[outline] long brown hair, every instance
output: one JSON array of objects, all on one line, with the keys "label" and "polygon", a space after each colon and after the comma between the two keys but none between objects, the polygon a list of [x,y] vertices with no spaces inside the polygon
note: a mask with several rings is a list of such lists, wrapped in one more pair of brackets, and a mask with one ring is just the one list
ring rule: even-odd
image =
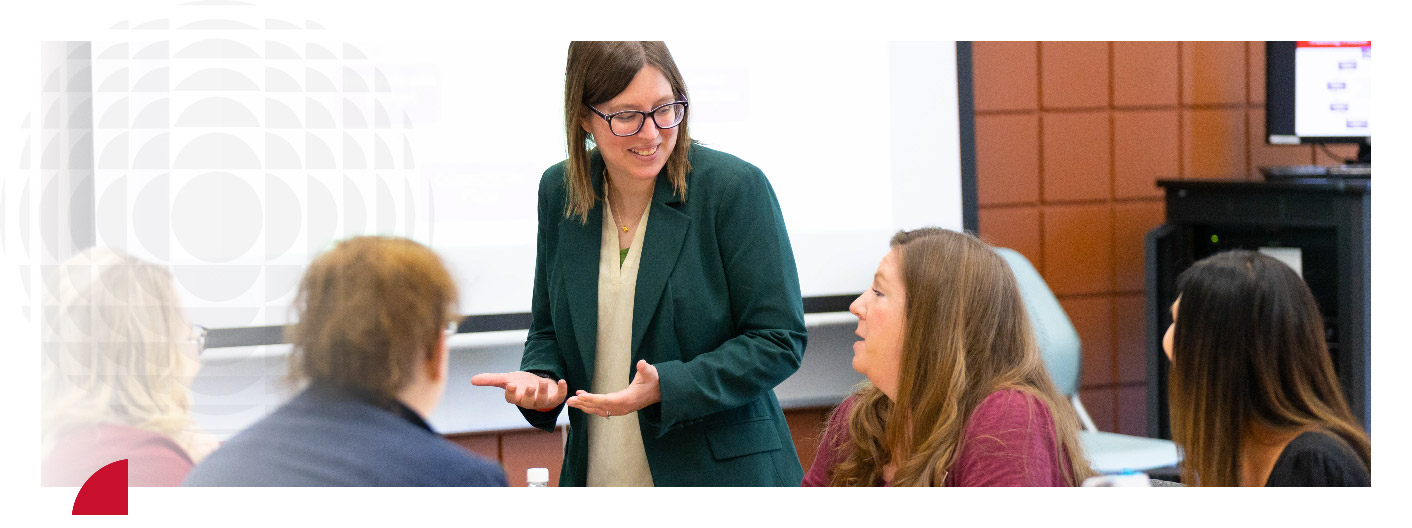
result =
[{"label": "long brown hair", "polygon": [[[667,47],[661,42],[628,42],[574,41],[569,46],[565,76],[564,109],[568,154],[565,174],[567,193],[564,217],[578,216],[581,222],[587,222],[588,214],[599,198],[595,192],[590,171],[593,142],[581,123],[582,118],[589,114],[587,106],[605,103],[624,91],[638,72],[647,65],[660,70],[669,83],[677,100],[686,101],[688,96],[685,83]],[[686,175],[690,170],[688,155],[691,141],[688,130],[689,111],[677,128],[677,139],[666,169],[675,193],[684,200],[686,195]]]},{"label": "long brown hair", "polygon": [[313,260],[301,280],[295,302],[299,322],[287,329],[293,348],[290,364],[290,378],[296,382],[311,381],[364,390],[390,398],[414,379],[414,369],[434,355],[446,323],[459,320],[457,287],[438,256],[427,247],[405,238],[364,236],[345,240]]},{"label": "long brown hair", "polygon": [[831,486],[870,486],[881,479],[883,466],[896,458],[898,464],[892,486],[945,485],[945,477],[963,446],[965,427],[973,411],[987,396],[999,390],[1016,389],[1031,394],[1047,406],[1053,418],[1059,450],[1054,459],[1061,461],[1067,482],[1075,486],[1092,473],[1078,440],[1079,419],[1047,375],[1015,277],[1003,259],[985,244],[971,236],[934,227],[896,233],[890,244],[899,253],[906,301],[906,312],[897,401],[893,403],[877,388],[865,383],[848,417],[851,453],[831,472]]},{"label": "long brown hair", "polygon": [[1274,258],[1247,249],[1221,253],[1199,261],[1180,276],[1177,289],[1180,300],[1173,339],[1169,400],[1173,439],[1185,453],[1181,471],[1184,483],[1205,486],[1241,486],[1240,466],[1244,440],[1251,425],[1290,430],[1310,428],[1329,431],[1349,444],[1371,471],[1370,438],[1353,417],[1335,376],[1324,335],[1324,325],[1315,300],[1305,282],[1289,267]]}]

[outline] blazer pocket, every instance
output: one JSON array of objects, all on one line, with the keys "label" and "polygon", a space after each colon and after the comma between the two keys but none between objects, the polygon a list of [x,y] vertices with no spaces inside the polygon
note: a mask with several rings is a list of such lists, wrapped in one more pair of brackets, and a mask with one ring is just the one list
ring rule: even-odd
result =
[{"label": "blazer pocket", "polygon": [[741,422],[724,425],[710,429],[706,433],[709,446],[715,460],[723,460],[758,453],[776,450],[783,448],[771,417],[761,417]]}]

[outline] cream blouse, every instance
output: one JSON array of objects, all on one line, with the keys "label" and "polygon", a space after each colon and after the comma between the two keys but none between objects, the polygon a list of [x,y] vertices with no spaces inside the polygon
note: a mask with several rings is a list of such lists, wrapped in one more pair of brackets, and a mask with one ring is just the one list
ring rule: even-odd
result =
[{"label": "cream blouse", "polygon": [[[606,394],[627,388],[629,375],[635,368],[631,359],[631,342],[635,287],[650,206],[643,211],[625,259],[620,257],[618,229],[614,223],[611,206],[605,196],[599,270],[597,336],[591,393]],[[588,415],[588,457],[587,486],[654,486],[646,457],[637,415],[634,411],[626,415],[607,418]]]}]

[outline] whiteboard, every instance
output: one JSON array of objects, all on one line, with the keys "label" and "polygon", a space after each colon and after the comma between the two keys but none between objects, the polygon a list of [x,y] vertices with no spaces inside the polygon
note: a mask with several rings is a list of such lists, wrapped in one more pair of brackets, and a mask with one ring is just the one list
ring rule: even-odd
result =
[{"label": "whiteboard", "polygon": [[[288,21],[259,11],[229,9],[212,19],[213,6],[174,8],[158,26],[135,19],[121,28],[95,33],[89,52],[92,122],[68,133],[92,136],[95,241],[171,267],[191,319],[212,329],[288,325],[297,282],[309,260],[341,239],[364,234],[405,236],[425,243],[442,255],[461,287],[461,312],[472,315],[528,312],[532,288],[538,183],[543,170],[565,158],[562,93],[567,40],[460,40],[455,32],[435,30],[413,35],[331,30],[307,20]],[[759,166],[770,180],[783,210],[805,297],[844,295],[864,290],[893,232],[928,225],[962,229],[963,207],[955,42],[801,41],[696,40],[667,41],[690,91],[692,138]],[[486,126],[487,114],[520,116],[497,127]]]}]

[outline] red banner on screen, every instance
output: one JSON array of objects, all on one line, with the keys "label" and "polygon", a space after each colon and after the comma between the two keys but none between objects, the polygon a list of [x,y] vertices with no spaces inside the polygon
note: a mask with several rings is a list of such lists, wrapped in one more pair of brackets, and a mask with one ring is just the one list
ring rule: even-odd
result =
[{"label": "red banner on screen", "polygon": [[1358,48],[1371,47],[1371,41],[1297,41],[1297,47],[1304,48]]}]

